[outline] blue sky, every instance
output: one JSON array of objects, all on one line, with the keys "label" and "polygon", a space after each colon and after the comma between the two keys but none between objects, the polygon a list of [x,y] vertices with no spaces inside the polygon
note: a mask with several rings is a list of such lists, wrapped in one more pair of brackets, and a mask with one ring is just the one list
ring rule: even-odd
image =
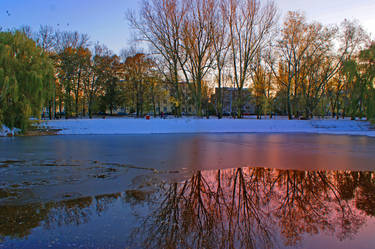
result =
[{"label": "blue sky", "polygon": [[[0,25],[4,28],[16,28],[26,24],[31,26],[34,30],[38,30],[40,25],[50,25],[57,29],[64,30],[76,30],[82,33],[87,33],[90,37],[92,41],[99,41],[107,46],[115,52],[119,52],[121,48],[128,47],[133,38],[129,29],[125,16],[128,9],[132,9],[137,10],[140,1],[134,0],[24,0],[0,0]],[[289,10],[299,10],[304,11],[309,21],[314,20],[319,21],[326,24],[337,23],[341,22],[344,18],[353,19],[358,19],[368,32],[372,33],[372,37],[374,40],[375,28],[375,19],[374,15],[375,7],[375,1],[373,0],[304,0],[276,0],[281,12],[281,18]]]}]

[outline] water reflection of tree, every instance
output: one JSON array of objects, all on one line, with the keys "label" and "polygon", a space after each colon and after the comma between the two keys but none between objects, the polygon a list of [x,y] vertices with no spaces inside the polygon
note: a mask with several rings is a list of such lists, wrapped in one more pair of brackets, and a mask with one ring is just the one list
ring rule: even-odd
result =
[{"label": "water reflection of tree", "polygon": [[168,185],[165,192],[165,196],[160,206],[156,208],[156,212],[149,216],[141,228],[142,233],[135,233],[139,235],[144,234],[148,236],[143,239],[145,248],[259,248],[259,244],[268,249],[273,243],[266,212],[261,207],[265,204],[260,191],[263,186],[259,180],[260,169],[253,169],[248,175],[242,168],[230,171],[204,172],[198,171],[189,179],[182,183],[176,183]]},{"label": "water reflection of tree", "polygon": [[147,248],[272,248],[275,244],[274,234],[280,233],[285,245],[294,245],[300,241],[304,234],[328,233],[333,234],[339,239],[349,238],[356,234],[365,221],[365,216],[361,210],[365,211],[369,215],[373,214],[375,187],[373,173],[340,171],[335,172],[313,171],[273,170],[260,168],[245,168],[241,169],[195,172],[190,179],[180,183],[167,184],[161,194],[162,200],[159,206],[153,207],[155,212],[146,219],[140,229],[143,233],[135,233],[137,238],[144,242],[143,246]]},{"label": "water reflection of tree", "polygon": [[91,215],[101,215],[120,198],[126,201],[132,196],[141,196],[131,207],[136,208],[144,202],[153,203],[151,215],[147,217],[134,235],[138,241],[143,241],[142,247],[149,248],[272,248],[280,235],[285,245],[293,245],[299,242],[305,234],[330,233],[341,239],[349,238],[356,234],[368,216],[375,217],[375,176],[373,172],[329,171],[307,171],[275,170],[259,168],[235,169],[211,171],[198,171],[183,182],[163,184],[157,192],[147,191],[147,198],[137,194],[143,191],[139,190],[129,191],[134,195],[116,194],[87,197],[55,202],[21,205],[0,205],[0,237],[15,237],[22,238],[28,235],[33,228],[43,226],[49,230],[62,225],[79,225],[89,222]]},{"label": "water reflection of tree", "polygon": [[42,226],[47,229],[53,229],[59,226],[66,225],[80,225],[89,222],[90,218],[93,214],[100,215],[111,206],[114,201],[121,197],[120,193],[116,194],[102,195],[95,197],[95,207],[92,197],[85,197],[61,201],[35,204],[15,205],[8,205],[0,206],[0,237],[23,238],[29,235],[32,229],[38,227]]},{"label": "water reflection of tree", "polygon": [[42,205],[30,205],[18,206],[14,205],[0,206],[0,236],[6,237],[7,236],[18,238],[22,238],[30,234],[31,229],[39,226],[42,221],[45,220],[47,214],[46,210],[42,208]]},{"label": "water reflection of tree", "polygon": [[297,171],[277,171],[277,178],[278,183],[275,190],[275,210],[274,214],[278,221],[281,233],[285,239],[285,244],[289,245],[293,245],[301,240],[301,236],[306,233],[311,234],[315,234],[323,232],[333,233],[340,239],[344,239],[356,233],[361,225],[364,223],[364,217],[357,212],[350,201],[342,199],[338,185],[336,180],[339,173],[320,171],[311,172]]},{"label": "water reflection of tree", "polygon": [[74,199],[60,202],[53,202],[49,203],[44,207],[49,211],[44,223],[44,228],[51,229],[57,226],[68,225],[66,224],[73,225],[79,225],[87,223],[89,219],[92,214],[90,207],[92,203],[92,197],[86,197],[82,198]]},{"label": "water reflection of tree", "polygon": [[374,172],[363,172],[359,173],[359,182],[361,187],[358,190],[357,194],[355,198],[356,202],[356,207],[361,210],[362,210],[368,215],[374,217],[375,215],[375,176]]}]

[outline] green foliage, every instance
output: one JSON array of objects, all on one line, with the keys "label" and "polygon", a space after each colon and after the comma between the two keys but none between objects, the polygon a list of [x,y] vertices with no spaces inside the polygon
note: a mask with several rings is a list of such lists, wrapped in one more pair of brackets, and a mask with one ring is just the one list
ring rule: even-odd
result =
[{"label": "green foliage", "polygon": [[89,76],[88,71],[89,71],[91,54],[90,50],[88,48],[80,47],[67,47],[59,53],[57,57],[58,63],[57,63],[59,71],[59,80],[62,85],[61,87],[64,91],[60,93],[61,100],[64,100],[65,109],[67,118],[73,116],[73,114],[78,115],[79,109],[79,102],[82,100],[80,96],[81,91],[85,87],[84,84]]},{"label": "green foliage", "polygon": [[348,112],[352,118],[366,116],[368,120],[375,119],[375,96],[374,92],[375,64],[375,46],[374,44],[368,48],[361,51],[358,58],[358,62],[351,60],[344,63],[343,71],[345,75],[347,86],[347,100]]},{"label": "green foliage", "polygon": [[100,73],[98,73],[98,79],[101,83],[103,91],[103,95],[101,97],[100,109],[104,112],[108,109],[111,114],[119,105],[121,95],[120,91],[118,73],[121,66],[120,64],[119,57],[115,56],[104,56],[99,59],[102,62],[98,65],[100,69]]},{"label": "green foliage", "polygon": [[375,123],[375,89],[371,89],[371,90],[368,95],[366,106],[367,106],[366,115],[368,120],[371,120],[372,123]]},{"label": "green foliage", "polygon": [[115,110],[119,105],[120,95],[119,86],[119,80],[115,77],[112,78],[105,82],[104,87],[104,95],[102,96],[100,109],[104,112],[108,109],[112,115],[113,110]]},{"label": "green foliage", "polygon": [[366,115],[369,120],[375,121],[375,88],[374,84],[375,76],[375,43],[373,43],[369,48],[362,51],[361,52],[359,58],[361,62],[362,66],[361,71],[363,76],[362,77],[366,84],[366,89],[367,89],[365,98],[366,108]]},{"label": "green foliage", "polygon": [[25,130],[29,124],[29,118],[32,116],[39,117],[46,99],[49,98],[52,92],[54,81],[54,69],[49,59],[36,44],[34,41],[26,37],[27,36],[18,31],[15,32],[0,32],[0,122],[11,128],[16,127]]}]

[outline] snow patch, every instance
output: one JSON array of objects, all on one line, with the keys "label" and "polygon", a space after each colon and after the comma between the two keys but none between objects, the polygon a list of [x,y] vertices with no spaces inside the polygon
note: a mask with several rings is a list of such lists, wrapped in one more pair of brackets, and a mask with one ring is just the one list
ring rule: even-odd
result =
[{"label": "snow patch", "polygon": [[109,118],[105,119],[84,119],[58,120],[48,121],[45,125],[49,128],[62,130],[58,134],[90,134],[94,135],[107,134],[137,134],[170,133],[308,133],[331,134],[358,135],[362,135],[375,137],[375,131],[370,129],[370,125],[368,122],[347,120],[292,120],[278,119],[274,120],[270,119],[266,120],[242,119],[217,119],[213,118],[209,119],[185,118],[166,119],[152,118],[151,120],[131,118]]},{"label": "snow patch", "polygon": [[0,130],[0,137],[3,136],[13,136],[20,133],[21,131],[21,130],[17,128],[13,128],[11,129],[4,125],[1,125]]}]

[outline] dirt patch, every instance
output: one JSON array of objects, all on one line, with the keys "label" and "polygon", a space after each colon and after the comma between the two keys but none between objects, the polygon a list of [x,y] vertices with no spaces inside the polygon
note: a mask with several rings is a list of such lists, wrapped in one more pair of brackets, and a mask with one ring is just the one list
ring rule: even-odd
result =
[{"label": "dirt patch", "polygon": [[58,135],[58,132],[62,130],[60,129],[45,129],[37,128],[39,129],[35,129],[29,130],[27,131],[22,134],[16,136],[47,136]]},{"label": "dirt patch", "polygon": [[17,196],[17,194],[6,189],[0,189],[0,199],[6,198],[9,197],[13,197]]},{"label": "dirt patch", "polygon": [[126,198],[129,200],[133,199],[133,200],[138,202],[145,201],[147,197],[150,193],[150,192],[139,190],[126,190]]}]

